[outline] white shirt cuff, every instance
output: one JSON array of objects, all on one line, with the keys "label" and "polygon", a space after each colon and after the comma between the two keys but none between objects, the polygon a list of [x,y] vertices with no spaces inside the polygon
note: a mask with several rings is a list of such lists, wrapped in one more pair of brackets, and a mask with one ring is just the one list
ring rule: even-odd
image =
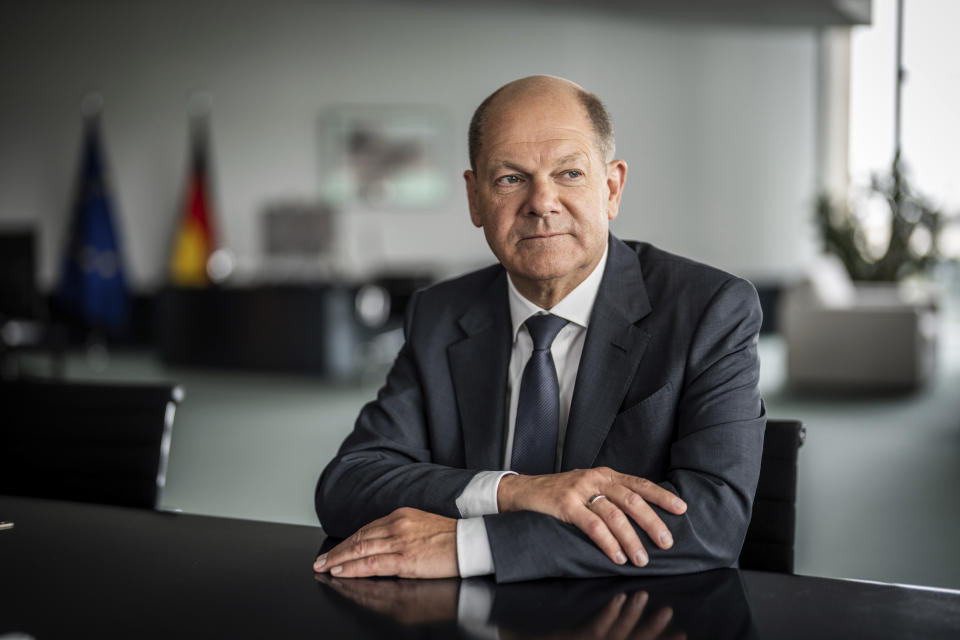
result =
[{"label": "white shirt cuff", "polygon": [[497,493],[500,480],[506,475],[517,473],[510,471],[480,471],[471,479],[455,502],[462,518],[468,518],[499,513],[497,497]]},{"label": "white shirt cuff", "polygon": [[483,517],[473,517],[458,520],[456,532],[457,554],[459,572],[461,578],[492,574],[494,570],[494,563]]}]

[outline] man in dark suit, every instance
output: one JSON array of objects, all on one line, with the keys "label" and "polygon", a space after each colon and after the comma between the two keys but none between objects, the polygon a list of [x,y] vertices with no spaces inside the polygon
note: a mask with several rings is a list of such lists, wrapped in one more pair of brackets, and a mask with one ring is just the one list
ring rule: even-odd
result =
[{"label": "man in dark suit", "polygon": [[503,86],[479,106],[470,127],[471,170],[464,173],[472,223],[481,228],[499,264],[423,290],[410,302],[405,327],[406,341],[377,399],[364,407],[354,429],[321,476],[316,493],[317,512],[327,534],[348,539],[317,559],[314,569],[340,577],[379,575],[438,577],[494,573],[499,582],[554,576],[682,573],[735,565],[749,520],[760,464],[765,417],[758,387],[757,339],[761,318],[756,292],[747,281],[641,243],[624,243],[607,231],[617,214],[628,167],[615,158],[612,128],[603,103],[580,87],[560,78],[533,76]]}]

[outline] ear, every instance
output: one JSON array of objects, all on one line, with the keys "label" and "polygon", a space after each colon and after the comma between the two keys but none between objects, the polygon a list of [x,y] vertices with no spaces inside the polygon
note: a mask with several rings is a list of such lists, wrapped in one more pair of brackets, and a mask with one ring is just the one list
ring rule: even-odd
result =
[{"label": "ear", "polygon": [[627,175],[627,165],[625,161],[621,160],[613,160],[607,164],[606,186],[608,191],[607,198],[607,218],[612,221],[617,217],[621,198]]},{"label": "ear", "polygon": [[476,175],[472,170],[466,170],[463,175],[465,182],[466,191],[471,221],[477,227],[482,227],[483,223],[479,211],[477,188],[478,187]]}]

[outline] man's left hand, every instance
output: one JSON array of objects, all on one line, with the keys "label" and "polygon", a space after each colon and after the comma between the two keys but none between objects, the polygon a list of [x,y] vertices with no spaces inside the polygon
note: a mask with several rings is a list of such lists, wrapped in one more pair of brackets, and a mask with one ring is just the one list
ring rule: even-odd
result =
[{"label": "man's left hand", "polygon": [[319,557],[314,564],[314,572],[327,572],[339,578],[378,576],[397,576],[407,578],[446,578],[459,576],[456,549],[456,520],[412,508],[399,508],[389,515],[369,523],[327,553]]}]

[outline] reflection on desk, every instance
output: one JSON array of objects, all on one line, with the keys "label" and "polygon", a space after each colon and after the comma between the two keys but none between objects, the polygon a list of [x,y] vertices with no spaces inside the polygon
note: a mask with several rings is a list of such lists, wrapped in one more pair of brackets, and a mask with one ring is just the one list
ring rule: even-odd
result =
[{"label": "reflection on desk", "polygon": [[380,622],[368,614],[372,611],[405,626],[456,623],[461,634],[484,638],[584,638],[663,639],[696,638],[758,638],[738,570],[726,569],[673,578],[636,579],[548,580],[497,585],[489,577],[463,580],[337,579],[324,574],[317,577],[318,581],[344,597],[344,613],[354,606],[359,624]]},{"label": "reflection on desk", "polygon": [[386,579],[352,580],[315,577],[310,566],[323,537],[320,528],[0,496],[0,519],[16,523],[14,528],[0,532],[0,635],[18,632],[38,640],[87,637],[424,638],[616,637],[621,638],[811,638],[816,637],[955,638],[960,627],[960,595],[883,585],[736,570],[649,579],[548,580],[498,585],[491,579],[424,581]]}]

